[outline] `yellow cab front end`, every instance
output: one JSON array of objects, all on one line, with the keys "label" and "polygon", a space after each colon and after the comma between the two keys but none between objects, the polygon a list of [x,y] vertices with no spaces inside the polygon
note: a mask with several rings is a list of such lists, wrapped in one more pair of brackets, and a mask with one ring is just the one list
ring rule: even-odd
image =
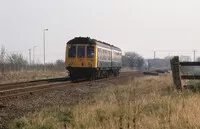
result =
[{"label": "yellow cab front end", "polygon": [[74,68],[74,69],[77,68],[77,69],[82,68],[97,68],[97,49],[96,44],[91,44],[93,45],[87,44],[67,44],[66,49],[66,61],[65,59],[66,67],[67,69]]}]

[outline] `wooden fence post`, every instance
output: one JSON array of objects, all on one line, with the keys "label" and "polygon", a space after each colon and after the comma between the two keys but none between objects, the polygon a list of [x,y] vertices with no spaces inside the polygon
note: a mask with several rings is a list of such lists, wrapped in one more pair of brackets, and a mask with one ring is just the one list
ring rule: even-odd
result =
[{"label": "wooden fence post", "polygon": [[182,90],[182,87],[180,73],[180,65],[179,58],[180,57],[176,56],[170,60],[172,73],[173,79],[174,84],[176,89],[178,89]]}]

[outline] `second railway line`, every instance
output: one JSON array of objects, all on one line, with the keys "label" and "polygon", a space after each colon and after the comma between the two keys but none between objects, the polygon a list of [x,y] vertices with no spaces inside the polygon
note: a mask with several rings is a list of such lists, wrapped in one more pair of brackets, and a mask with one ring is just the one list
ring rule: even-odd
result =
[{"label": "second railway line", "polygon": [[[35,93],[38,92],[55,89],[61,88],[65,88],[77,85],[87,85],[93,81],[82,81],[75,83],[71,83],[68,79],[64,78],[57,78],[53,79],[47,79],[42,81],[42,80],[26,82],[18,83],[17,82],[15,87],[15,83],[11,83],[14,85],[8,84],[7,83],[7,88],[5,89],[1,87],[5,87],[2,85],[0,85],[0,101],[5,100],[6,100],[18,97],[25,95],[30,95]],[[136,76],[140,75],[140,73],[139,71],[135,71],[133,72],[123,72],[117,77],[112,77],[95,80],[94,82],[109,80],[116,79],[122,77],[130,77],[131,75],[133,76],[137,75]]]}]

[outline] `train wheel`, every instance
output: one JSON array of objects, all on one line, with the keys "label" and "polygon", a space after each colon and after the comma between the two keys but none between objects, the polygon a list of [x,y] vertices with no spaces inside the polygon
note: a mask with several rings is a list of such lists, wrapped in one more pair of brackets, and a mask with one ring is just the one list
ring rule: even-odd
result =
[{"label": "train wheel", "polygon": [[106,72],[106,78],[110,77],[109,76],[109,72],[107,70]]},{"label": "train wheel", "polygon": [[96,71],[93,71],[92,74],[92,80],[95,80],[96,78]]},{"label": "train wheel", "polygon": [[91,81],[91,77],[89,75],[87,78],[88,81]]},{"label": "train wheel", "polygon": [[93,76],[92,75],[88,77],[88,80],[91,81],[93,80]]},{"label": "train wheel", "polygon": [[119,76],[119,70],[117,70],[117,76]]},{"label": "train wheel", "polygon": [[117,74],[117,70],[116,69],[113,73],[113,74],[116,78]]},{"label": "train wheel", "polygon": [[95,71],[95,80],[99,79],[98,78],[98,71]]},{"label": "train wheel", "polygon": [[77,82],[78,77],[73,74],[71,74],[70,77],[71,82]]},{"label": "train wheel", "polygon": [[104,72],[100,71],[100,78],[103,78],[103,73]]},{"label": "train wheel", "polygon": [[100,72],[98,70],[96,74],[97,79],[101,78],[100,77]]},{"label": "train wheel", "polygon": [[95,73],[96,72],[92,71],[90,76],[89,77],[90,82],[91,81],[95,79]]},{"label": "train wheel", "polygon": [[75,82],[75,79],[72,75],[70,79],[72,81],[70,82]]},{"label": "train wheel", "polygon": [[116,72],[114,70],[113,74],[116,78],[117,75]]},{"label": "train wheel", "polygon": [[98,79],[102,78],[101,77],[101,71],[98,71]]},{"label": "train wheel", "polygon": [[93,72],[92,73],[92,78],[91,76],[92,80],[94,80],[95,76]]}]

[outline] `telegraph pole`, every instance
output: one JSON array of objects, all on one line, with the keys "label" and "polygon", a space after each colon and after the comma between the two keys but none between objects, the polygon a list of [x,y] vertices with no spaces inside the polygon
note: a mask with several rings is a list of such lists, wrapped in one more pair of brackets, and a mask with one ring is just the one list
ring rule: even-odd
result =
[{"label": "telegraph pole", "polygon": [[34,46],[33,49],[33,64],[35,64],[35,48],[38,46]]},{"label": "telegraph pole", "polygon": [[156,51],[154,51],[154,60],[156,57]]},{"label": "telegraph pole", "polygon": [[45,70],[45,32],[49,30],[48,29],[44,29],[43,32],[43,39],[44,51],[44,72]]},{"label": "telegraph pole", "polygon": [[29,56],[30,66],[31,64],[31,49],[27,49],[29,50]]},{"label": "telegraph pole", "polygon": [[193,59],[195,63],[195,58],[196,50],[193,50],[193,54],[194,58],[193,56],[194,59]]}]

